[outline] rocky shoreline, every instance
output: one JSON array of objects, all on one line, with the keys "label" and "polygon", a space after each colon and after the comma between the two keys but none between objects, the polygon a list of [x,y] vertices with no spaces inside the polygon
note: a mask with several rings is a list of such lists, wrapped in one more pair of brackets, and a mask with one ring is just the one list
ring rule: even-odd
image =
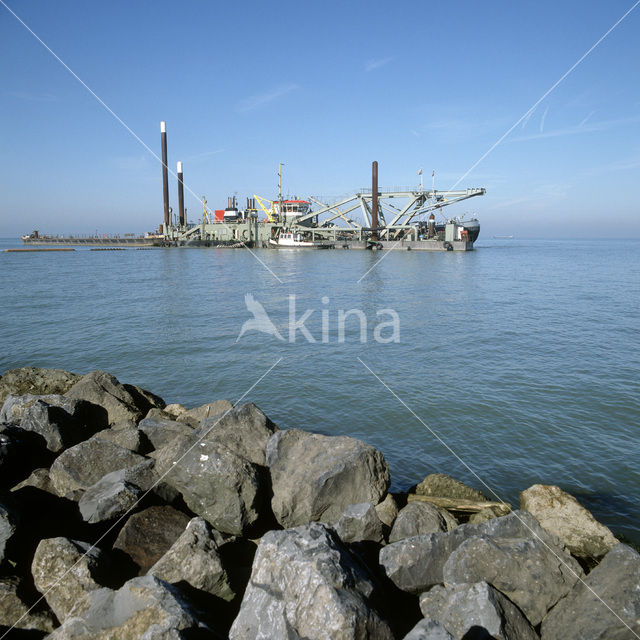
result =
[{"label": "rocky shoreline", "polygon": [[280,429],[256,406],[219,400],[197,408],[169,405],[152,393],[97,370],[83,376],[60,370],[29,368],[7,371],[0,381],[0,638],[106,639],[362,639],[451,640],[475,638],[565,640],[573,638],[637,638],[640,633],[640,554],[621,542],[571,496],[554,486],[535,485],[521,493],[520,510],[514,510],[443,474],[432,473],[406,494],[390,494],[389,468],[380,451],[357,439]]}]

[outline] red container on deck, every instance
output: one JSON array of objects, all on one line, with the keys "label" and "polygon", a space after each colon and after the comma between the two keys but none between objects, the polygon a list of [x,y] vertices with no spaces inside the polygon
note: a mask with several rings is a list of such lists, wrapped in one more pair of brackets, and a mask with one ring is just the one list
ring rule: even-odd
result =
[{"label": "red container on deck", "polygon": [[223,221],[224,217],[225,210],[224,209],[222,210],[216,210],[214,211],[215,219],[216,222],[221,221]]}]

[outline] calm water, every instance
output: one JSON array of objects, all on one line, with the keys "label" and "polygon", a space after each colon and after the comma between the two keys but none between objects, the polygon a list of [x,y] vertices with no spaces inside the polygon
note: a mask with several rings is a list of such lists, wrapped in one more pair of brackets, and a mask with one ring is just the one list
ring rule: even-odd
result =
[{"label": "calm water", "polygon": [[[245,397],[259,405],[280,426],[360,437],[381,449],[390,463],[394,489],[405,489],[431,472],[445,472],[482,489],[474,475],[412,415],[411,410],[501,497],[517,505],[519,491],[537,482],[557,484],[575,495],[616,532],[640,543],[638,492],[640,485],[640,241],[545,241],[481,240],[472,254],[392,252],[364,280],[356,282],[382,254],[358,251],[294,252],[260,250],[257,254],[283,282],[279,282],[247,251],[197,249],[101,251],[79,249],[72,253],[0,254],[3,300],[0,318],[0,371],[27,365],[62,368],[78,372],[101,369],[160,394],[167,401],[193,406],[219,398],[239,399],[281,357],[280,361]],[[295,344],[250,330],[236,343],[242,324],[251,317],[244,303],[247,292],[263,305],[278,329],[288,338],[289,296],[296,295],[297,318],[306,309],[316,309],[305,326],[318,342],[311,344],[298,331]],[[394,308],[400,320],[400,343],[379,344],[373,340],[374,328],[389,316],[375,316],[383,308]],[[338,341],[338,311],[360,309],[368,324],[367,341],[361,344],[359,322],[353,315],[347,321],[344,343]],[[362,365],[363,361],[399,397],[395,396]],[[321,342],[323,309],[328,342]],[[13,240],[4,242],[1,248],[19,245]]]}]

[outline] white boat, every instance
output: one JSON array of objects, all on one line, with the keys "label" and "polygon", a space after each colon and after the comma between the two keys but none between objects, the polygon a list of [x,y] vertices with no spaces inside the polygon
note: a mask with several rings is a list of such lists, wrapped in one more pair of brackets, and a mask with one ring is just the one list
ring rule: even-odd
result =
[{"label": "white boat", "polygon": [[268,240],[270,245],[279,248],[309,248],[316,249],[329,248],[333,245],[322,242],[317,242],[305,239],[302,233],[289,231],[281,231],[277,238]]}]

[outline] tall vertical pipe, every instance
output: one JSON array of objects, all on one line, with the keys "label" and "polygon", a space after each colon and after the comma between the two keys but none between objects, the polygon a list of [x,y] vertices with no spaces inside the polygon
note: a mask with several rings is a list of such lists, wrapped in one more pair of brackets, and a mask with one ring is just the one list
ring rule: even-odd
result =
[{"label": "tall vertical pipe", "polygon": [[183,175],[182,162],[178,160],[177,165],[178,187],[179,222],[180,226],[183,227],[186,225],[184,205],[183,182]]},{"label": "tall vertical pipe", "polygon": [[161,132],[162,159],[163,185],[164,213],[164,218],[165,232],[167,231],[170,225],[169,198],[168,172],[167,157],[167,143],[166,124],[163,120],[160,124]]},{"label": "tall vertical pipe", "polygon": [[377,230],[378,224],[378,162],[373,160],[372,167],[372,201],[371,224],[373,229],[371,238],[374,240],[378,240],[378,234]]}]

